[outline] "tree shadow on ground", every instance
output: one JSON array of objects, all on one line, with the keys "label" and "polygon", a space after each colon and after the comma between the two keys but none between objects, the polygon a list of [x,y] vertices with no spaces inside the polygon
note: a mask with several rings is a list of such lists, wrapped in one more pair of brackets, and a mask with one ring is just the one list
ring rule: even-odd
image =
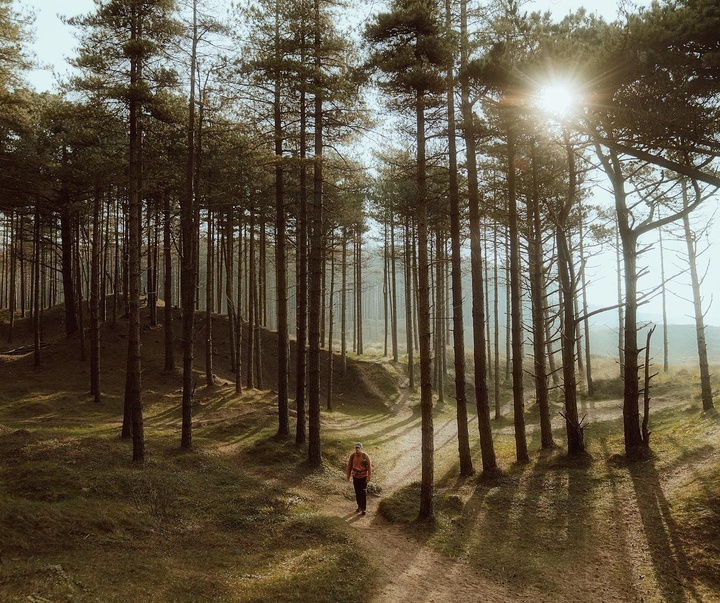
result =
[{"label": "tree shadow on ground", "polygon": [[656,581],[664,600],[669,602],[702,601],[693,584],[693,573],[682,541],[680,529],[671,512],[671,507],[665,495],[655,461],[651,459],[642,463],[630,463],[628,469],[635,492],[640,516],[648,543]]}]

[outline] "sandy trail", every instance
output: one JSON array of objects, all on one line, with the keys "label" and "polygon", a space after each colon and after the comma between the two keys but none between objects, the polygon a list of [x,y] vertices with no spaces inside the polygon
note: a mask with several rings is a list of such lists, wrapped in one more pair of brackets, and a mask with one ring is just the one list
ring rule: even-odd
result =
[{"label": "sandy trail", "polygon": [[[380,584],[385,585],[369,599],[374,603],[476,603],[480,601],[487,603],[545,601],[543,593],[527,591],[519,594],[502,585],[491,582],[464,562],[454,560],[437,552],[403,528],[391,524],[376,513],[379,497],[368,496],[368,514],[364,517],[354,513],[354,497],[350,498],[351,485],[320,497],[315,493],[304,491],[302,495],[313,502],[321,513],[342,519],[353,526],[364,550],[381,572]],[[371,452],[375,473],[382,484],[382,493],[384,497],[420,478],[420,464],[416,454],[404,454],[405,451],[417,451],[420,447],[420,416],[408,407],[410,392],[403,389],[392,426],[384,426],[379,445],[377,436]],[[435,450],[455,445],[457,429],[455,420],[435,424]],[[360,423],[343,425],[342,429],[362,433]],[[382,445],[383,441],[392,442],[392,447]],[[365,431],[364,436],[372,435]]]}]

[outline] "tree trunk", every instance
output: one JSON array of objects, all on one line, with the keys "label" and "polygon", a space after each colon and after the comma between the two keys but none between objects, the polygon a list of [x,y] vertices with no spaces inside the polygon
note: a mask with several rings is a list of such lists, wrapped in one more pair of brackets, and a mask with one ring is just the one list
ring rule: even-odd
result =
[{"label": "tree trunk", "polygon": [[236,366],[235,349],[235,335],[234,314],[231,310],[231,305],[230,301],[233,297],[234,263],[234,211],[231,205],[227,210],[225,217],[225,230],[224,234],[225,248],[225,288],[224,295],[227,306],[229,347],[230,353],[230,363],[231,369]]},{"label": "tree trunk", "polygon": [[[584,230],[584,218],[582,204],[580,208],[579,237],[579,244],[581,272],[582,303],[583,315],[587,316],[588,312],[588,306],[587,283],[585,265],[586,267],[586,260],[584,246],[585,231]],[[587,395],[591,397],[594,395],[594,387],[592,374],[591,355],[590,328],[589,320],[586,317],[584,321],[584,343]]]},{"label": "tree trunk", "polygon": [[397,288],[396,265],[395,232],[394,214],[391,209],[390,216],[390,265],[391,305],[391,329],[392,347],[393,361],[398,363],[399,355],[398,347],[397,300]]},{"label": "tree trunk", "polygon": [[329,315],[328,326],[328,366],[327,389],[327,402],[326,406],[328,411],[332,411],[333,380],[334,382],[333,367],[334,356],[333,351],[334,304],[333,301],[334,297],[335,279],[335,257],[334,248],[335,244],[334,237],[334,229],[330,234],[330,242],[329,246],[330,254],[330,282],[328,304],[328,311]]},{"label": "tree trunk", "polygon": [[[60,213],[60,244],[62,252],[62,266],[63,296],[65,299],[65,334],[70,335],[78,330],[77,313],[77,308],[75,304],[75,287],[73,283],[73,246],[72,217],[69,193],[63,188],[60,194],[64,201]],[[11,287],[14,279],[10,281]],[[16,222],[19,216],[16,214]]]},{"label": "tree trunk", "polygon": [[[16,303],[17,295],[16,288],[17,244],[17,229],[13,227],[13,216],[16,224],[20,216],[16,213],[11,211],[10,220],[10,271],[9,294],[9,301],[8,305],[9,311],[8,340],[8,344],[13,342],[16,308]],[[63,261],[65,258],[64,254],[65,249],[63,245]],[[63,264],[63,277],[65,277],[64,266]],[[67,305],[66,303],[66,320],[67,318]],[[72,282],[69,287],[72,289]],[[76,320],[74,313],[73,320]],[[61,228],[62,226],[62,217],[61,219]],[[66,324],[66,333],[67,331],[67,322]]]},{"label": "tree trunk", "polygon": [[500,380],[500,333],[499,310],[499,266],[498,243],[498,226],[496,225],[493,232],[493,262],[493,288],[494,292],[493,299],[494,346],[494,415],[496,420],[501,419]]},{"label": "tree trunk", "polygon": [[[456,417],[458,433],[458,450],[461,476],[468,476],[474,473],[469,441],[465,364],[464,330],[461,253],[461,224],[456,141],[454,80],[452,61],[448,66],[447,77],[448,88],[447,97],[449,179],[451,259],[452,315],[456,409]],[[450,0],[445,0],[446,26],[449,33],[452,29],[451,6]]]},{"label": "tree trunk", "polygon": [[195,205],[196,201],[196,183],[195,162],[196,158],[195,137],[195,81],[198,37],[197,14],[197,0],[193,0],[193,34],[190,71],[190,86],[188,107],[187,138],[187,152],[184,188],[184,192],[181,204],[182,258],[181,270],[182,274],[181,289],[183,325],[183,372],[182,423],[181,448],[188,449],[192,447],[192,405],[194,394],[194,387],[192,374],[193,366],[197,271],[196,233],[197,229]]},{"label": "tree trunk", "polygon": [[445,348],[443,325],[445,312],[444,303],[444,261],[445,263],[442,235],[436,231],[435,244],[436,251],[435,272],[435,301],[434,306],[435,340],[436,344],[435,349],[435,365],[436,373],[435,388],[438,393],[438,404],[444,404],[444,378],[442,362],[443,358],[442,350]]},{"label": "tree trunk", "polygon": [[[691,229],[689,220],[687,184],[683,178],[682,182],[683,204],[685,211],[683,215],[683,222],[688,255],[688,263],[690,271],[693,297],[693,303],[696,331],[696,335],[701,383],[701,394],[703,410],[708,411],[714,408],[706,341],[704,319],[702,307],[702,298],[700,288],[700,280],[697,268],[697,257],[694,234]],[[700,198],[701,192],[694,182],[696,198]]]},{"label": "tree trunk", "polygon": [[583,428],[579,420],[577,405],[577,387],[575,369],[575,354],[578,342],[576,313],[575,309],[577,284],[574,275],[572,255],[567,228],[568,217],[575,203],[577,182],[574,153],[568,134],[564,132],[564,137],[568,166],[568,174],[569,180],[567,197],[558,217],[556,227],[557,263],[560,291],[562,295],[561,309],[563,320],[561,326],[561,339],[563,366],[563,383],[565,407],[564,415],[566,426],[569,455],[578,455],[585,451]]},{"label": "tree trunk", "polygon": [[578,417],[575,370],[576,326],[574,307],[574,284],[571,277],[570,264],[570,256],[565,232],[561,224],[556,227],[556,234],[558,253],[558,273],[562,295],[562,310],[564,319],[561,333],[563,368],[563,383],[565,407],[564,414],[567,436],[569,455],[576,455],[585,451],[583,429]]},{"label": "tree trunk", "polygon": [[622,285],[623,279],[622,256],[619,221],[618,222],[615,234],[616,264],[617,266],[617,293],[618,315],[618,334],[619,374],[620,378],[624,380],[625,368],[625,331],[625,307],[623,303],[623,290]]},{"label": "tree trunk", "polygon": [[347,373],[347,246],[348,242],[347,227],[343,226],[342,248],[341,271],[341,363],[341,374],[344,378]]},{"label": "tree trunk", "polygon": [[662,312],[663,334],[663,372],[668,374],[669,368],[669,351],[668,330],[667,307],[667,291],[666,282],[665,261],[664,257],[665,253],[663,242],[663,231],[659,228],[659,245],[660,257],[661,279]]},{"label": "tree trunk", "polygon": [[[140,293],[140,266],[142,179],[142,151],[141,102],[132,94],[129,103],[130,114],[129,125],[130,133],[129,200],[128,207],[129,221],[128,244],[128,347],[125,398],[126,417],[130,415],[130,430],[133,441],[133,461],[138,462],[144,461],[144,434],[141,391],[140,315],[139,309]],[[132,7],[131,39],[137,43],[142,40],[142,23],[137,6]],[[131,60],[131,90],[136,90],[142,81],[142,60],[134,56]]]},{"label": "tree trunk", "polygon": [[532,234],[529,243],[530,276],[532,311],[535,390],[540,419],[541,445],[542,449],[551,449],[555,447],[553,438],[550,414],[548,388],[548,380],[545,351],[546,346],[543,308],[545,301],[543,297],[543,261],[542,228],[540,212],[540,203],[537,177],[536,146],[533,141],[532,148],[532,194],[528,208]]},{"label": "tree trunk", "polygon": [[625,180],[617,153],[611,150],[607,158],[596,144],[596,151],[612,183],[620,241],[622,242],[622,253],[625,289],[625,312],[623,330],[624,344],[621,348],[624,364],[622,371],[624,383],[623,414],[624,437],[626,456],[631,457],[642,455],[646,447],[641,434],[639,414],[639,402],[638,359],[639,351],[637,339],[637,233],[633,230],[624,187]]},{"label": "tree trunk", "polygon": [[248,247],[248,286],[247,293],[248,323],[247,362],[246,386],[248,390],[255,388],[255,347],[256,343],[254,326],[255,322],[256,308],[254,303],[255,277],[255,209],[254,204],[250,208],[250,215]]},{"label": "tree trunk", "polygon": [[[289,389],[288,385],[289,357],[288,296],[287,263],[286,221],[283,155],[283,139],[280,80],[278,75],[275,82],[274,99],[274,135],[275,177],[276,232],[275,251],[276,273],[276,299],[278,350],[278,436],[284,438],[290,436],[289,413]],[[276,0],[276,47],[279,53],[279,0]],[[237,286],[240,290],[240,281]]]},{"label": "tree trunk", "polygon": [[405,263],[405,291],[406,313],[405,313],[407,349],[407,362],[409,383],[409,387],[414,390],[415,389],[414,368],[413,320],[412,265],[410,235],[410,218],[406,216],[404,248],[405,247],[404,257]]},{"label": "tree trunk", "polygon": [[362,229],[360,224],[358,224],[355,237],[355,247],[356,251],[355,256],[356,278],[355,279],[356,304],[357,346],[357,353],[361,355],[364,349],[363,340],[363,311],[362,288]]},{"label": "tree trunk", "polygon": [[296,344],[296,406],[297,412],[296,435],[296,445],[304,444],[307,438],[306,422],[307,350],[308,293],[308,233],[307,229],[308,219],[307,204],[308,196],[306,155],[307,157],[307,126],[306,119],[307,111],[306,90],[303,82],[300,93],[300,201],[299,214],[297,220],[297,252],[298,272],[296,292],[296,327],[297,331]]},{"label": "tree trunk", "polygon": [[41,363],[40,350],[40,302],[40,270],[42,257],[41,256],[41,218],[39,205],[39,201],[36,199],[34,222],[34,245],[33,280],[34,282],[32,304],[32,318],[34,349],[34,366],[39,367]]},{"label": "tree trunk", "polygon": [[417,182],[418,285],[418,331],[420,359],[421,453],[421,490],[419,520],[430,520],[434,515],[434,437],[432,383],[432,362],[430,342],[430,294],[428,278],[429,273],[428,250],[428,217],[426,185],[425,120],[425,94],[419,89],[416,96]]},{"label": "tree trunk", "polygon": [[89,316],[90,326],[90,393],[96,403],[100,403],[101,399],[100,380],[100,346],[99,309],[100,283],[101,227],[100,219],[101,203],[101,190],[96,186],[93,202],[92,260],[91,265],[90,310]]},{"label": "tree trunk", "polygon": [[[75,246],[74,259],[75,267],[74,271],[75,275],[75,286],[77,303],[80,352],[80,357],[81,361],[85,361],[86,357],[84,311],[82,287],[81,236],[80,219],[79,214],[75,216]],[[24,292],[24,285],[21,279],[21,291]],[[22,307],[24,311],[24,301],[21,301]],[[141,228],[138,221],[138,229],[142,229]],[[140,241],[138,241],[138,248],[140,245]],[[23,273],[21,272],[21,278]]]},{"label": "tree trunk", "polygon": [[[214,352],[213,341],[213,313],[215,302],[214,297],[215,245],[214,212],[208,207],[207,214],[207,238],[206,261],[206,286],[205,325],[206,332],[205,343],[205,380],[207,386],[215,386],[213,370],[213,356]],[[229,310],[228,314],[232,317],[234,314]],[[232,319],[229,320],[232,329],[233,324]],[[234,349],[233,349],[232,357],[234,361]],[[231,337],[230,342],[234,341]]]},{"label": "tree trunk", "polygon": [[310,257],[309,258],[309,303],[310,309],[308,327],[308,408],[309,421],[308,460],[313,465],[319,466],[322,462],[320,431],[320,307],[323,303],[321,284],[323,261],[323,235],[322,230],[323,204],[323,101],[321,83],[321,29],[320,0],[314,0],[314,155],[313,200]]},{"label": "tree trunk", "polygon": [[172,249],[172,216],[170,204],[170,194],[166,190],[163,195],[163,238],[164,270],[164,323],[165,345],[165,363],[164,370],[167,372],[175,372],[174,341],[173,306],[172,281],[173,274]]},{"label": "tree trunk", "polygon": [[523,336],[521,312],[521,279],[520,254],[515,164],[515,135],[511,126],[508,130],[508,190],[509,212],[510,269],[511,329],[513,401],[516,451],[516,458],[519,463],[529,462],[525,429],[523,379]]}]

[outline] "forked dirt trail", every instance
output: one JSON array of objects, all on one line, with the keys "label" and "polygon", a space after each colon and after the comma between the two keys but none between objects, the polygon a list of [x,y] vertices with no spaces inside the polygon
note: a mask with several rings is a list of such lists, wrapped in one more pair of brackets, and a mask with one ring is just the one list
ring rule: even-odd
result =
[{"label": "forked dirt trail", "polygon": [[[376,512],[380,497],[369,496],[367,517],[356,515],[352,486],[345,481],[341,466],[323,477],[320,489],[304,482],[299,494],[326,515],[348,522],[354,529],[363,551],[381,571],[377,590],[366,593],[372,603],[578,603],[703,603],[717,600],[696,581],[690,558],[692,545],[681,536],[664,495],[669,486],[651,463],[637,467],[613,466],[609,450],[587,464],[568,464],[564,457],[538,457],[531,465],[507,467],[499,485],[456,476],[457,426],[450,405],[435,418],[435,479],[462,499],[462,514],[435,531],[391,524]],[[349,456],[354,441],[363,441],[373,462],[373,481],[380,486],[383,498],[420,479],[421,417],[409,390],[403,388],[393,415],[382,413],[375,415],[325,414],[324,432],[346,443]],[[612,420],[620,412],[612,402],[599,409],[588,408],[591,420]],[[449,536],[460,539],[451,556],[440,551],[444,544],[437,539]],[[716,453],[699,456],[699,464],[718,462]],[[495,430],[511,438],[512,427],[500,426]],[[476,422],[471,420],[471,442],[476,440]],[[556,439],[562,440],[561,425],[557,425]]]},{"label": "forked dirt trail", "polygon": [[[376,593],[368,593],[372,603],[479,603],[498,603],[532,601],[536,602],[551,601],[541,593],[527,590],[521,595],[488,580],[464,561],[457,561],[436,551],[405,528],[392,525],[376,512],[380,497],[368,496],[368,515],[364,517],[356,514],[352,486],[342,481],[344,477],[338,472],[337,483],[333,485],[332,494],[320,497],[316,493],[305,491],[301,495],[311,499],[322,513],[343,519],[353,526],[364,550],[381,572],[379,584],[383,585]],[[362,420],[341,420],[331,428],[371,440],[373,444],[368,450],[373,462],[374,480],[382,486],[382,496],[388,496],[400,488],[420,479],[420,460],[417,452],[420,448],[420,415],[409,406],[410,401],[409,390],[403,389],[391,425],[384,421],[379,431],[374,432],[372,424]],[[455,446],[457,431],[455,421],[445,421],[435,425],[435,446],[437,451],[447,446]],[[351,447],[353,436],[347,439]]]}]

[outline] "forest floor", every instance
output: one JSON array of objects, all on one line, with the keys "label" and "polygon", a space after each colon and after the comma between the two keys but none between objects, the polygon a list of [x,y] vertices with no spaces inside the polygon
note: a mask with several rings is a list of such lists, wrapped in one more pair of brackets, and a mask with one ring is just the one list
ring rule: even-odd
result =
[{"label": "forest floor", "polygon": [[[227,365],[225,323],[216,320],[217,386],[203,386],[202,349],[198,352],[193,452],[179,451],[179,381],[177,373],[163,373],[163,328],[146,327],[143,332],[143,378],[147,459],[142,468],[130,463],[130,443],[120,439],[126,324],[104,328],[102,356],[103,403],[95,405],[87,395],[88,363],[78,359],[78,338],[64,339],[61,325],[49,314],[41,368],[32,367],[32,353],[3,354],[30,343],[21,321],[13,344],[0,345],[0,597],[1,601],[187,601],[392,603],[549,602],[608,601],[662,603],[720,602],[720,421],[716,412],[701,413],[692,368],[657,377],[651,405],[652,455],[642,463],[623,460],[619,383],[613,378],[598,379],[598,395],[581,401],[581,415],[585,415],[588,456],[570,460],[561,448],[564,437],[559,401],[553,400],[556,451],[540,452],[537,411],[529,399],[526,412],[531,463],[516,464],[509,392],[503,391],[503,416],[492,423],[500,472],[459,477],[454,399],[435,405],[435,521],[418,524],[420,461],[420,418],[417,393],[407,388],[404,365],[377,358],[349,358],[347,376],[343,378],[335,361],[333,411],[323,411],[323,468],[308,467],[302,447],[276,438],[273,336],[263,339],[265,387],[235,395]],[[352,487],[344,478],[343,464],[359,439],[373,460],[374,475],[367,517],[356,515]],[[476,420],[470,420],[473,463],[481,468]],[[0,342],[7,336],[0,323]]]}]

